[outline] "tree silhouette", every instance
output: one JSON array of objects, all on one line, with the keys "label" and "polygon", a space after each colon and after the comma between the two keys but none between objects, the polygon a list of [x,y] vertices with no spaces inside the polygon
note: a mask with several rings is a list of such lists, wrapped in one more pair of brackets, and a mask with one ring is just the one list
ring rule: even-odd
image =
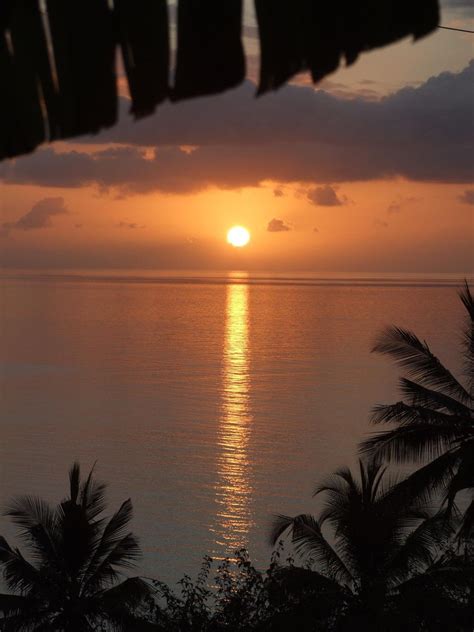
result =
[{"label": "tree silhouette", "polygon": [[402,463],[424,460],[431,460],[428,464],[412,474],[404,484],[407,494],[429,496],[440,489],[445,491],[450,507],[459,491],[471,489],[471,500],[465,513],[461,535],[467,539],[473,535],[474,521],[474,500],[472,496],[474,485],[474,426],[473,403],[474,365],[474,300],[467,282],[459,295],[467,313],[467,319],[462,338],[463,361],[466,384],[462,384],[439,360],[431,351],[427,343],[411,332],[397,327],[391,327],[385,330],[376,342],[374,351],[392,356],[399,366],[403,367],[413,379],[401,378],[400,383],[405,400],[392,404],[375,406],[373,417],[374,423],[396,423],[396,428],[376,434],[362,444],[362,450],[381,459]]},{"label": "tree silhouette", "polygon": [[[324,503],[319,519],[306,514],[294,517],[280,516],[276,519],[271,537],[273,545],[286,531],[290,534],[295,550],[309,560],[317,571],[321,582],[326,582],[326,594],[331,596],[333,613],[338,613],[338,629],[389,630],[396,619],[399,623],[404,611],[397,606],[401,603],[401,594],[406,602],[413,593],[412,587],[429,583],[436,587],[436,579],[442,579],[441,555],[456,532],[454,515],[445,510],[436,513],[417,502],[407,503],[405,495],[399,493],[397,486],[385,476],[385,467],[374,461],[365,464],[360,461],[360,480],[356,479],[348,468],[341,469],[316,489],[315,494],[324,493]],[[452,577],[467,591],[465,570],[456,565],[452,570]],[[321,599],[323,583],[316,593]]]},{"label": "tree silhouette", "polygon": [[13,522],[29,553],[30,562],[18,548],[11,547],[4,538],[0,536],[0,559],[4,580],[11,594],[0,594],[0,630],[19,632],[34,630],[40,632],[80,632],[99,629],[103,624],[114,630],[147,630],[149,626],[136,613],[150,593],[147,584],[138,577],[121,578],[120,569],[130,569],[140,554],[137,538],[127,529],[133,513],[130,500],[126,500],[109,520],[102,516],[105,506],[105,485],[94,479],[92,470],[85,481],[81,481],[79,464],[74,464],[69,473],[70,496],[53,508],[41,499],[33,496],[20,496],[11,502],[5,513]]}]

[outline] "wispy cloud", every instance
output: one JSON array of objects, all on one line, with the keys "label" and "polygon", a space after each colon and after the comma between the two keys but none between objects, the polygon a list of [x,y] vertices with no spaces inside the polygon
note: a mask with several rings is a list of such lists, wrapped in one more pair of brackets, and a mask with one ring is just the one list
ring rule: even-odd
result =
[{"label": "wispy cloud", "polygon": [[401,212],[402,208],[408,205],[421,201],[421,198],[413,196],[403,196],[399,195],[397,198],[392,201],[387,208],[387,214],[395,214]]},{"label": "wispy cloud", "polygon": [[146,226],[133,222],[124,221],[120,221],[116,226],[119,228],[131,229],[146,228]]}]

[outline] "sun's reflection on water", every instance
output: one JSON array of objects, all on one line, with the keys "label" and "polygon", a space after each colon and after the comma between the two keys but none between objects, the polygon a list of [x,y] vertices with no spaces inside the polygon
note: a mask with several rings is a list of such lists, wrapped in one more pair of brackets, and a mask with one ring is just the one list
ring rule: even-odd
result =
[{"label": "sun's reflection on water", "polygon": [[216,543],[227,554],[248,544],[248,535],[251,524],[251,516],[249,503],[252,490],[248,454],[251,418],[249,406],[249,352],[248,329],[248,297],[249,287],[245,282],[231,283],[227,286],[225,336],[224,347],[221,415],[218,432],[218,455],[217,459],[218,481],[216,488],[217,518],[215,531]]}]

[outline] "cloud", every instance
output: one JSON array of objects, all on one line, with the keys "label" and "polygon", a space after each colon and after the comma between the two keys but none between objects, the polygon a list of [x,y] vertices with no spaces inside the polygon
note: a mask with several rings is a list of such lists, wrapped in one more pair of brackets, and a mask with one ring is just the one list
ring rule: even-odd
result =
[{"label": "cloud", "polygon": [[474,189],[467,189],[469,190],[465,190],[462,194],[458,196],[458,199],[465,204],[474,205]]},{"label": "cloud", "polygon": [[56,215],[67,214],[67,210],[62,197],[45,198],[36,202],[30,211],[21,217],[15,222],[4,222],[1,226],[1,231],[4,236],[9,234],[11,230],[20,230],[27,231],[48,228],[53,225],[51,218]]},{"label": "cloud", "polygon": [[442,0],[441,4],[447,8],[454,8],[467,9],[472,10],[472,0]]},{"label": "cloud", "polygon": [[401,196],[399,195],[396,199],[391,202],[387,208],[387,214],[395,214],[400,212],[403,207],[420,201],[420,198],[412,196]]},{"label": "cloud", "polygon": [[145,228],[145,225],[139,225],[138,223],[132,222],[126,222],[122,221],[117,224],[117,227],[122,228],[130,229]]},{"label": "cloud", "polygon": [[[445,72],[416,87],[405,88],[375,103],[360,99],[340,99],[321,90],[293,85],[255,101],[253,84],[246,82],[238,89],[216,96],[161,107],[155,115],[134,123],[125,113],[129,102],[122,98],[122,117],[118,125],[94,137],[84,137],[82,141],[91,144],[114,144],[109,149],[92,152],[81,151],[57,152],[49,147],[27,156],[0,164],[0,177],[6,183],[61,187],[95,186],[104,193],[111,188],[123,195],[156,191],[168,193],[189,193],[212,187],[224,189],[259,186],[264,182],[298,183],[366,181],[400,176],[414,181],[464,183],[471,181],[473,173],[472,83],[474,79],[474,61],[460,73]],[[196,147],[192,152],[184,151],[185,147]]]},{"label": "cloud", "polygon": [[379,228],[387,228],[389,225],[387,221],[376,218],[373,222],[374,226],[378,227]]},{"label": "cloud", "polygon": [[283,221],[283,220],[275,218],[274,218],[268,223],[267,227],[267,231],[270,232],[286,232],[291,230],[290,226]]},{"label": "cloud", "polygon": [[335,189],[331,185],[326,185],[321,187],[317,187],[308,191],[306,196],[309,201],[314,205],[323,206],[340,206],[346,203],[346,199],[338,196]]},{"label": "cloud", "polygon": [[319,233],[319,229],[316,227],[314,227],[313,230],[314,233]]},{"label": "cloud", "polygon": [[284,196],[284,192],[279,188],[277,188],[273,190],[273,195],[276,197],[282,197]]}]

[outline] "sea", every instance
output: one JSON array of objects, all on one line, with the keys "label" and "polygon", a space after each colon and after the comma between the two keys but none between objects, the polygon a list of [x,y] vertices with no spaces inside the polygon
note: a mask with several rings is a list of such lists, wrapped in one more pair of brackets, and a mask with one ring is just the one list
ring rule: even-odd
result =
[{"label": "sea", "polygon": [[[195,578],[204,554],[220,560],[246,547],[256,566],[263,569],[270,559],[269,529],[275,514],[317,513],[321,501],[311,495],[316,485],[337,468],[356,465],[359,441],[378,429],[369,422],[372,406],[399,400],[397,381],[399,371],[388,358],[370,352],[376,338],[384,327],[394,324],[414,330],[457,375],[463,371],[459,349],[464,312],[457,294],[464,275],[289,274],[233,272],[87,270],[49,271],[4,270],[0,276],[0,506],[16,495],[35,494],[54,504],[67,496],[67,472],[73,461],[79,461],[85,475],[94,466],[96,477],[108,483],[108,513],[112,513],[129,497],[134,507],[132,529],[140,539],[143,555],[136,572],[174,584],[186,573]],[[0,533],[18,544],[8,519],[0,516]]]}]

